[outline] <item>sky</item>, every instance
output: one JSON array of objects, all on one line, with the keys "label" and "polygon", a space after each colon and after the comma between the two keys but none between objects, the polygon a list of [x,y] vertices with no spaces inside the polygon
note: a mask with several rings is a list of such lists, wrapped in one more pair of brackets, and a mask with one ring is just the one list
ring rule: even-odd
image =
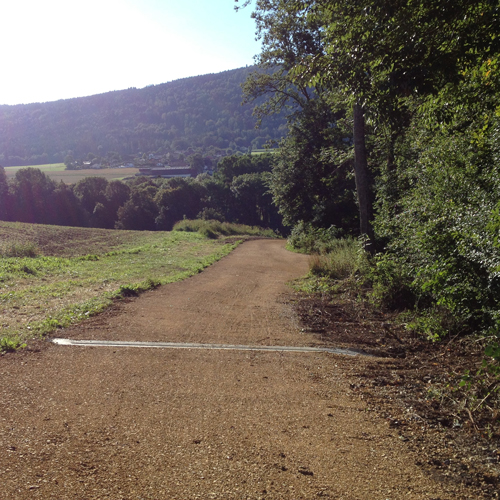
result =
[{"label": "sky", "polygon": [[187,77],[219,72],[254,64],[254,58],[260,51],[260,43],[255,40],[255,25],[251,17],[251,6],[235,13],[233,0],[7,0],[0,3],[0,44],[1,50],[0,104],[16,104],[51,101],[91,95],[133,87],[141,88]]}]

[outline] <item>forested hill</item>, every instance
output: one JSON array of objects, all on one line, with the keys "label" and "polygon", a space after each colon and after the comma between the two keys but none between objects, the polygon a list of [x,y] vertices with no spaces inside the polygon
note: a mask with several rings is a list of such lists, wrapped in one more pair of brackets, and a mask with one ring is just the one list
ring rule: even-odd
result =
[{"label": "forested hill", "polygon": [[253,104],[242,105],[242,92],[241,85],[255,68],[249,67],[219,73],[188,78],[140,89],[134,88],[92,96],[52,102],[10,106],[0,105],[0,162],[3,166],[44,164],[63,161],[67,154],[71,154],[76,158],[84,158],[89,152],[100,156],[112,151],[124,155],[173,149],[183,150],[189,147],[201,147],[206,151],[212,148],[230,148],[234,150],[260,147],[266,140],[280,138],[285,132],[285,119],[281,116],[267,117],[259,130],[255,128],[256,120],[252,115]]}]

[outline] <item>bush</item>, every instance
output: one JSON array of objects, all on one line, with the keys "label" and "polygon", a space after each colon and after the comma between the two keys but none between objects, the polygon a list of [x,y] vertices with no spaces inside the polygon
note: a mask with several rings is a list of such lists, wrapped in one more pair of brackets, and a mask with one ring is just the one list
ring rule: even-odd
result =
[{"label": "bush", "polygon": [[300,252],[314,254],[312,253],[324,254],[333,250],[336,245],[337,238],[342,231],[332,225],[328,229],[315,227],[309,223],[307,223],[300,221],[293,229],[288,239],[288,244],[294,249]]},{"label": "bush", "polygon": [[401,311],[409,309],[413,309],[418,306],[419,300],[417,292],[412,285],[412,278],[406,271],[405,267],[392,256],[382,254],[375,257],[373,264],[368,274],[368,278],[372,285],[371,299],[378,305],[384,308],[395,311]]},{"label": "bush", "polygon": [[500,246],[498,238],[500,227],[500,162],[500,120],[494,119],[490,128],[481,126],[481,140],[472,140],[479,124],[474,123],[460,132],[452,128],[431,132],[418,132],[423,127],[415,127],[414,135],[409,138],[399,162],[397,187],[400,191],[396,202],[388,198],[381,205],[376,224],[379,235],[388,239],[385,256],[374,271],[375,292],[386,302],[390,303],[402,296],[406,307],[412,303],[424,315],[413,323],[416,329],[434,340],[451,332],[468,334],[480,332],[487,335],[500,329]]}]

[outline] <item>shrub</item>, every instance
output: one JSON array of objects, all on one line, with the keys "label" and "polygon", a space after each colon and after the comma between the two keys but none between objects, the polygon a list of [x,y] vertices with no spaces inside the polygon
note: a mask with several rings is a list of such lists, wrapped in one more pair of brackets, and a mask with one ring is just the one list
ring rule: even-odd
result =
[{"label": "shrub", "polygon": [[412,286],[412,278],[406,271],[404,266],[391,256],[382,254],[375,257],[373,264],[368,274],[368,277],[372,285],[371,298],[373,302],[382,307],[395,311],[402,311],[408,309],[413,309],[417,306],[419,299],[416,291]]},{"label": "shrub", "polygon": [[301,252],[308,253],[324,254],[334,250],[338,236],[339,236],[341,231],[333,225],[328,228],[319,228],[307,223],[300,221],[293,229],[288,239],[288,244],[294,249]]},{"label": "shrub", "polygon": [[426,129],[426,115],[416,117],[407,137],[397,148],[397,163],[391,172],[391,196],[387,193],[379,194],[379,208],[375,226],[378,234],[387,241],[383,265],[375,270],[374,282],[380,285],[378,293],[386,297],[395,296],[398,288],[405,288],[415,295],[415,305],[424,317],[415,321],[416,327],[431,338],[442,337],[448,332],[490,335],[491,331],[500,331],[500,247],[498,235],[500,230],[500,121],[499,116],[471,113],[470,118],[462,122],[464,109],[456,109],[456,122],[443,123],[436,129]]}]

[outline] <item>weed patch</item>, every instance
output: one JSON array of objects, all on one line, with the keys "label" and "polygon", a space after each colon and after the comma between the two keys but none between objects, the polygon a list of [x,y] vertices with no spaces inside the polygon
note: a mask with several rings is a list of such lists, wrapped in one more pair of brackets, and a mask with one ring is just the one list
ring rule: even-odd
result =
[{"label": "weed patch", "polygon": [[6,337],[2,337],[4,338],[0,338],[0,354],[6,352],[13,352],[17,350],[18,349],[23,348],[27,345],[26,344],[22,344],[16,340],[11,339]]}]

